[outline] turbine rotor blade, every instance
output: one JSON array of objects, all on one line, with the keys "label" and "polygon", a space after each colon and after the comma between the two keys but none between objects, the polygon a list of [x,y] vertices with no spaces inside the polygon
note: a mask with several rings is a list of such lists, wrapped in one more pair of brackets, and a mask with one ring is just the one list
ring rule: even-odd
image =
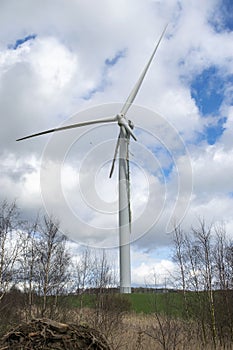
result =
[{"label": "turbine rotor blade", "polygon": [[91,125],[93,124],[104,123],[116,122],[117,121],[117,117],[110,117],[112,118],[108,118],[93,120],[87,121],[65,126],[47,130],[45,131],[33,134],[17,139],[16,141],[19,141],[34,137],[46,134],[63,130],[65,130],[79,127]]},{"label": "turbine rotor blade", "polygon": [[116,159],[119,148],[120,142],[120,132],[117,140],[117,143],[115,149],[114,156],[112,162],[111,168],[110,171],[109,178],[111,178],[113,173]]},{"label": "turbine rotor blade", "polygon": [[127,165],[127,175],[126,173],[127,181],[127,195],[128,207],[129,223],[129,228],[131,234],[132,213],[131,210],[131,205],[130,196],[131,198],[130,189],[130,172],[129,155],[129,140],[128,138],[127,151],[126,163]]},{"label": "turbine rotor blade", "polygon": [[153,59],[160,43],[162,39],[168,25],[167,23],[159,39],[151,56],[147,64],[141,74],[138,80],[127,99],[121,111],[121,113],[125,115],[132,104],[139,90],[144,78]]}]

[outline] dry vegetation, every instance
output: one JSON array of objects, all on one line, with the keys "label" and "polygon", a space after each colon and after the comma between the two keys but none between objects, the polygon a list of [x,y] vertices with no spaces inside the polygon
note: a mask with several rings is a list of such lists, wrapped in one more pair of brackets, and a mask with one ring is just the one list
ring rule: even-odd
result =
[{"label": "dry vegetation", "polygon": [[[116,278],[104,252],[101,256],[95,256],[88,250],[84,251],[78,262],[74,265],[66,245],[66,238],[59,233],[59,224],[50,217],[38,218],[35,223],[29,225],[20,219],[20,213],[15,203],[4,201],[0,206],[0,337],[24,322],[29,322],[33,319],[44,319],[90,327],[105,337],[113,350],[138,350],[142,349],[181,350],[229,350],[233,348],[233,242],[227,238],[224,227],[207,227],[204,221],[200,221],[199,226],[186,233],[179,228],[174,230],[174,257],[179,271],[172,282],[181,288],[174,300],[169,292],[164,299],[165,307],[161,308],[159,295],[153,294],[153,301],[148,299],[151,314],[147,315],[132,312],[129,298],[116,294],[106,293],[109,286],[116,287]],[[84,298],[87,289],[97,292],[90,309],[86,307]],[[79,300],[79,305],[70,303],[70,294]],[[174,311],[175,303],[179,298],[179,303]],[[23,347],[20,349],[33,349],[34,347]],[[1,350],[9,348],[3,345]],[[67,345],[66,349],[73,349]]]},{"label": "dry vegetation", "polygon": [[[97,316],[93,310],[87,309],[82,311],[82,318],[83,322],[87,322],[101,331],[101,333],[105,335],[109,343],[114,350],[147,350],[151,349],[158,350],[213,350],[214,346],[211,335],[211,328],[206,336],[206,341],[204,345],[200,339],[200,324],[193,322],[186,322],[181,320],[173,319],[169,317],[154,314],[150,315],[137,314],[132,312],[127,312],[126,314],[122,314],[120,317],[112,314],[102,318],[100,323],[96,318]],[[233,344],[230,342],[224,344],[216,343],[216,350],[229,350],[233,349]],[[77,316],[77,322],[79,318],[79,311],[76,316]]]},{"label": "dry vegetation", "polygon": [[[60,304],[53,315],[53,319],[63,323],[75,325],[76,329],[87,327],[87,329],[95,330],[106,339],[109,347],[114,350],[147,350],[151,349],[160,350],[213,350],[211,349],[228,350],[233,349],[233,344],[230,338],[221,343],[219,341],[214,344],[212,336],[211,326],[205,328],[205,340],[203,341],[201,324],[197,321],[187,321],[155,312],[151,314],[137,314],[130,310],[129,299],[117,294],[102,294],[96,297],[96,303],[94,308],[81,308],[70,307],[66,304]],[[0,320],[2,335],[7,334],[14,338],[14,332],[22,331],[18,325],[25,321],[27,317],[24,309],[23,294],[13,290],[8,296],[5,312]],[[73,342],[79,331],[70,331],[65,335],[72,338]],[[54,340],[49,339],[45,342],[48,350],[50,344],[56,345]],[[0,349],[17,349],[17,347],[7,347],[4,344]],[[40,330],[36,329],[38,341],[41,341]],[[45,313],[45,317],[49,316],[50,312],[49,307]],[[48,333],[51,339],[50,324],[48,322]],[[32,311],[34,315],[38,314],[36,306]],[[60,345],[57,343],[57,347],[51,347],[51,349],[61,349]],[[22,339],[29,342],[27,333]],[[69,347],[67,344],[66,349],[75,349],[75,347]],[[30,349],[30,347],[20,348],[23,349]],[[87,349],[84,346],[79,349]],[[42,346],[37,349],[44,349]],[[10,330],[15,329],[13,333]]]}]

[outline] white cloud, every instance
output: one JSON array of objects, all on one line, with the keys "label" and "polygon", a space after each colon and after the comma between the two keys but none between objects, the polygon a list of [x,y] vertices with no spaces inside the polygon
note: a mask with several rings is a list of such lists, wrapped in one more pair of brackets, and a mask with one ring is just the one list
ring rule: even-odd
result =
[{"label": "white cloud", "polygon": [[227,152],[219,145],[215,146],[207,146],[204,152],[196,155],[193,159],[194,185],[194,191],[198,193],[202,193],[203,195],[212,196],[221,194],[223,195],[228,193],[232,191],[232,182],[233,170],[231,162],[233,151],[232,149]]},{"label": "white cloud", "polygon": [[232,149],[233,144],[232,140],[233,128],[233,106],[227,106],[223,109],[222,113],[227,116],[227,120],[225,124],[224,125],[225,130],[219,141],[221,145],[221,147],[223,147],[225,152],[227,153],[227,151]]},{"label": "white cloud", "polygon": [[159,287],[167,285],[172,286],[172,280],[174,277],[174,273],[176,266],[171,260],[160,258],[161,259],[156,258],[156,252],[152,253],[152,252],[147,253],[142,251],[134,251],[134,249],[132,253],[133,271],[132,278],[135,284],[154,287]]},{"label": "white cloud", "polygon": [[[177,212],[181,218],[185,213],[188,199],[184,196],[190,191],[191,170],[185,147],[189,149],[193,175],[193,190],[185,225],[189,225],[197,215],[203,214],[209,219],[225,220],[229,229],[233,227],[231,186],[232,172],[231,164],[233,146],[232,141],[233,123],[231,101],[231,88],[228,86],[218,117],[226,116],[225,132],[214,146],[209,146],[205,141],[197,142],[197,135],[204,130],[207,120],[203,120],[190,91],[192,80],[206,68],[216,65],[225,80],[232,72],[232,31],[217,32],[211,24],[211,19],[221,15],[218,0],[195,0],[189,2],[174,0],[157,1],[149,0],[111,2],[104,0],[97,2],[90,0],[84,2],[80,1],[50,0],[43,3],[29,1],[3,0],[1,4],[0,21],[0,100],[1,120],[0,137],[2,170],[0,175],[1,197],[18,198],[19,205],[28,217],[44,205],[41,199],[40,160],[47,166],[51,165],[51,174],[46,179],[45,187],[51,196],[52,205],[57,205],[58,214],[63,216],[73,230],[79,229],[80,239],[92,243],[98,240],[104,245],[117,243],[117,202],[116,172],[111,182],[106,179],[110,162],[114,151],[117,127],[104,127],[93,132],[71,130],[57,137],[56,143],[46,136],[16,144],[15,139],[22,136],[59,125],[75,112],[85,110],[70,122],[108,116],[119,111],[119,105],[92,108],[99,104],[124,101],[147,61],[166,22],[170,22],[166,35],[160,46],[135,102],[139,105],[158,111],[162,118],[156,118],[155,114],[140,107],[133,107],[128,113],[135,123],[139,142],[131,147],[133,160],[132,193],[134,218],[140,218],[140,210],[147,214],[133,224],[135,231],[132,236],[136,241],[136,249],[168,246],[171,237],[164,233],[176,199],[180,195]],[[154,267],[161,272],[173,267],[165,257],[150,262],[148,254],[140,265],[134,268],[133,280],[142,283],[143,274],[150,274]],[[77,190],[80,179],[76,173],[82,174],[83,191],[90,194],[88,198],[114,210],[114,215],[104,215],[81,206],[82,197]],[[70,217],[59,204],[63,194],[68,202],[67,210],[75,211],[92,226],[89,231]],[[64,162],[62,173],[62,194],[56,195],[51,191],[56,186],[55,171],[59,166],[59,160]],[[15,50],[8,47],[29,34],[36,34],[35,39],[24,43]],[[173,160],[171,171],[164,184],[158,176],[162,167],[168,167]],[[116,56],[121,50],[126,54],[112,66],[106,67],[105,60]],[[50,145],[50,164],[43,151],[48,139]],[[144,226],[157,219],[146,235]],[[106,237],[106,227],[113,227],[110,236]],[[146,203],[151,194],[150,206],[145,211]],[[162,143],[164,148],[154,152]],[[97,237],[95,227],[100,227]],[[89,94],[91,99],[82,99]],[[158,217],[162,208],[162,216]],[[176,136],[182,134],[182,139]]]},{"label": "white cloud", "polygon": [[33,46],[33,50],[31,50],[29,61],[36,75],[38,84],[40,85],[40,91],[48,100],[56,95],[57,99],[61,97],[61,90],[64,94],[64,91],[73,78],[77,73],[78,70],[80,76],[80,71],[76,55],[73,54],[63,45],[55,38],[51,37],[41,38],[43,39],[38,38]]}]

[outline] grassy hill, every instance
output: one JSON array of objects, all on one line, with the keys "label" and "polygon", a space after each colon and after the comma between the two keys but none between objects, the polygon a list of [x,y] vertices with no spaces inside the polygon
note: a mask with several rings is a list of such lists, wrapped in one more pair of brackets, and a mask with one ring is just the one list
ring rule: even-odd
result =
[{"label": "grassy hill", "polygon": [[[171,292],[167,293],[138,293],[126,294],[121,297],[128,301],[131,306],[131,310],[137,313],[141,313],[148,314],[156,312],[163,313],[177,317],[182,316],[183,310],[182,294],[175,292]],[[92,294],[84,294],[81,296],[69,296],[69,302],[70,306],[75,307],[88,307],[92,308],[95,307],[96,301],[96,295]]]}]

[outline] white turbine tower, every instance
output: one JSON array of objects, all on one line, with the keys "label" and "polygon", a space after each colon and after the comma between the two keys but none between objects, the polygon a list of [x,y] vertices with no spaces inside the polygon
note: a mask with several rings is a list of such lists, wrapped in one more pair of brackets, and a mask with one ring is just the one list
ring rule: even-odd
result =
[{"label": "white turbine tower", "polygon": [[133,128],[133,123],[125,117],[136,96],[155,54],[164,34],[167,26],[166,25],[156,45],[148,62],[122,108],[119,114],[113,117],[88,121],[52,129],[26,136],[15,141],[19,141],[38,136],[54,132],[101,123],[106,123],[117,122],[120,128],[120,130],[110,172],[110,178],[112,175],[117,155],[119,150],[119,251],[120,283],[120,293],[131,293],[131,275],[130,252],[130,241],[131,221],[130,200],[129,177],[129,158],[128,154],[130,135],[136,142],[136,138],[132,130]]}]

